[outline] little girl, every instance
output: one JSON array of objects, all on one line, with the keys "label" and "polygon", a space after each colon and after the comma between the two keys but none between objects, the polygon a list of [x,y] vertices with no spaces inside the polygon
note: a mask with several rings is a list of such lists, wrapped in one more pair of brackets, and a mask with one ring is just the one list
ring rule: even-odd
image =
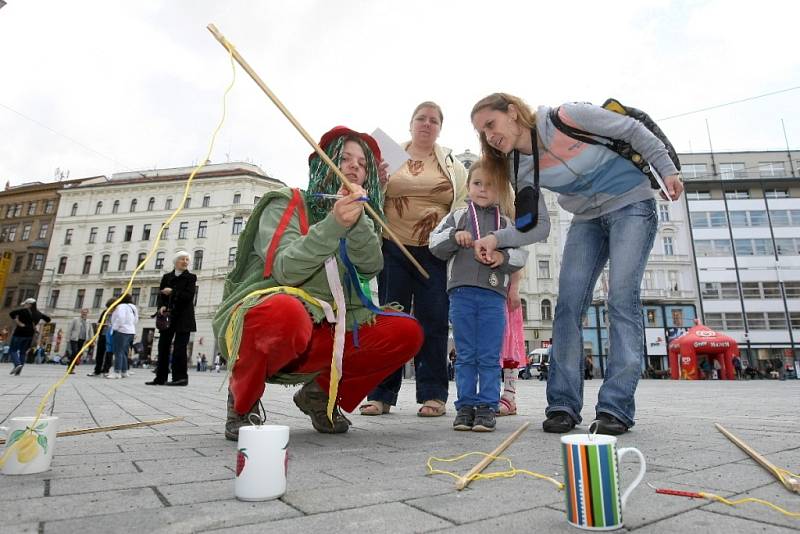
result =
[{"label": "little girl", "polygon": [[498,355],[501,349],[506,320],[505,310],[511,274],[525,266],[527,251],[517,248],[502,248],[489,255],[485,253],[476,258],[472,242],[513,223],[501,215],[499,203],[506,204],[510,195],[509,187],[502,188],[489,180],[480,163],[474,163],[469,170],[467,207],[455,211],[442,220],[430,235],[429,248],[436,257],[447,261],[448,283],[447,288],[450,299],[450,317],[458,356],[454,367],[457,390],[456,408],[458,412],[453,425],[453,429],[492,432],[495,428],[495,418],[500,398]]},{"label": "little girl", "polygon": [[499,403],[498,416],[516,415],[517,411],[515,396],[515,384],[519,368],[526,365],[527,361],[524,340],[524,329],[521,302],[519,294],[519,287],[522,277],[522,271],[517,271],[512,274],[506,306],[506,326],[504,334],[502,348],[500,352],[500,363],[503,373],[503,391]]}]

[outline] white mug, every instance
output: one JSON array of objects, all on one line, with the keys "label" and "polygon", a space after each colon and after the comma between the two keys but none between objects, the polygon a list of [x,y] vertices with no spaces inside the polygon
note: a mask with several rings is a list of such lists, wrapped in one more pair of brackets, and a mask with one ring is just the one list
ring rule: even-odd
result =
[{"label": "white mug", "polygon": [[[35,417],[14,417],[9,419],[6,426],[0,427],[0,434],[3,434],[6,440],[2,456],[5,461],[2,467],[2,473],[8,475],[18,475],[38,473],[50,470],[57,430],[56,429],[58,417],[52,416],[41,416],[34,427]],[[5,454],[12,448],[10,454]]]},{"label": "white mug", "polygon": [[261,501],[279,498],[285,493],[288,467],[288,457],[289,427],[281,425],[248,425],[240,428],[238,441],[235,486],[235,497],[243,501]]}]

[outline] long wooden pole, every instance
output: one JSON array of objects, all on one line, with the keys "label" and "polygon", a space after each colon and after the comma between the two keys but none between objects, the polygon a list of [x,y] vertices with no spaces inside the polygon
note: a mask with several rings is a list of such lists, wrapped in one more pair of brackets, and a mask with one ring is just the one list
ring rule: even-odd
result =
[{"label": "long wooden pole", "polygon": [[726,429],[719,423],[715,423],[715,427],[732,442],[741,449],[777,479],[787,489],[796,493],[800,493],[800,480],[792,476],[783,475],[778,468],[763,456],[752,448],[746,443]]},{"label": "long wooden pole", "polygon": [[[239,53],[235,47],[224,37],[214,24],[209,24],[207,28],[221,45],[226,48],[237,62],[278,108],[304,138],[319,156],[333,171],[348,190],[354,193],[354,188],[347,178],[289,111]],[[428,280],[429,274],[410,253],[399,240],[392,230],[385,224],[369,204],[364,204],[365,209],[399,247],[403,253],[424,277]]]},{"label": "long wooden pole", "polygon": [[482,472],[485,468],[493,462],[495,458],[508,448],[529,426],[531,422],[526,422],[505,440],[493,451],[472,468],[469,472],[459,479],[456,484],[456,489],[460,491],[467,487],[475,474]]},{"label": "long wooden pole", "polygon": [[[183,420],[183,417],[174,417],[165,419],[144,421],[133,423],[124,424],[71,430],[58,432],[57,437],[71,436],[92,433],[106,432],[110,431],[128,429],[162,424],[175,422]],[[6,440],[4,439],[0,439],[0,444],[4,444]]]}]

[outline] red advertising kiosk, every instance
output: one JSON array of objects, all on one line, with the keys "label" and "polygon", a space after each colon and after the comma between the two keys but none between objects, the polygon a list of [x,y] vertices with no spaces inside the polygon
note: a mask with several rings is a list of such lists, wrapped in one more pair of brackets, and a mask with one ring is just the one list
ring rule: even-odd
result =
[{"label": "red advertising kiosk", "polygon": [[719,379],[735,380],[735,370],[733,364],[733,357],[739,354],[738,345],[734,339],[729,336],[714,331],[702,324],[698,324],[688,330],[686,334],[672,340],[669,345],[669,353],[670,373],[672,379],[697,380],[701,378],[699,366],[699,358],[707,358],[713,369],[714,360],[720,361]]}]

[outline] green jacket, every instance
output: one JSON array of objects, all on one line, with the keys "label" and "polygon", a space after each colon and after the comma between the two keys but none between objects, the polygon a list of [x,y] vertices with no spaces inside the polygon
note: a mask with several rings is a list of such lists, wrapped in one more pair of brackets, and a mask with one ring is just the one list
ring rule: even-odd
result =
[{"label": "green jacket", "polygon": [[[263,278],[266,251],[294,193],[290,187],[268,192],[258,203],[239,238],[235,266],[226,279],[222,302],[213,320],[214,333],[220,344],[220,352],[230,360],[225,335],[232,309],[253,291],[281,286],[289,286],[302,289],[314,297],[334,305],[324,266],[325,260],[332,255],[336,255],[341,282],[345,290],[347,328],[351,329],[354,322],[362,324],[373,319],[375,315],[362,305],[355,291],[347,291],[345,267],[339,255],[339,239],[346,238],[347,254],[361,276],[368,278],[376,276],[383,268],[381,240],[370,217],[364,214],[349,230],[338,223],[331,212],[321,221],[310,226],[306,235],[301,235],[299,216],[294,213],[282,236],[274,257],[272,273],[268,279]],[[322,309],[301,299],[317,324],[325,318]],[[305,209],[305,199],[301,208]]]}]

